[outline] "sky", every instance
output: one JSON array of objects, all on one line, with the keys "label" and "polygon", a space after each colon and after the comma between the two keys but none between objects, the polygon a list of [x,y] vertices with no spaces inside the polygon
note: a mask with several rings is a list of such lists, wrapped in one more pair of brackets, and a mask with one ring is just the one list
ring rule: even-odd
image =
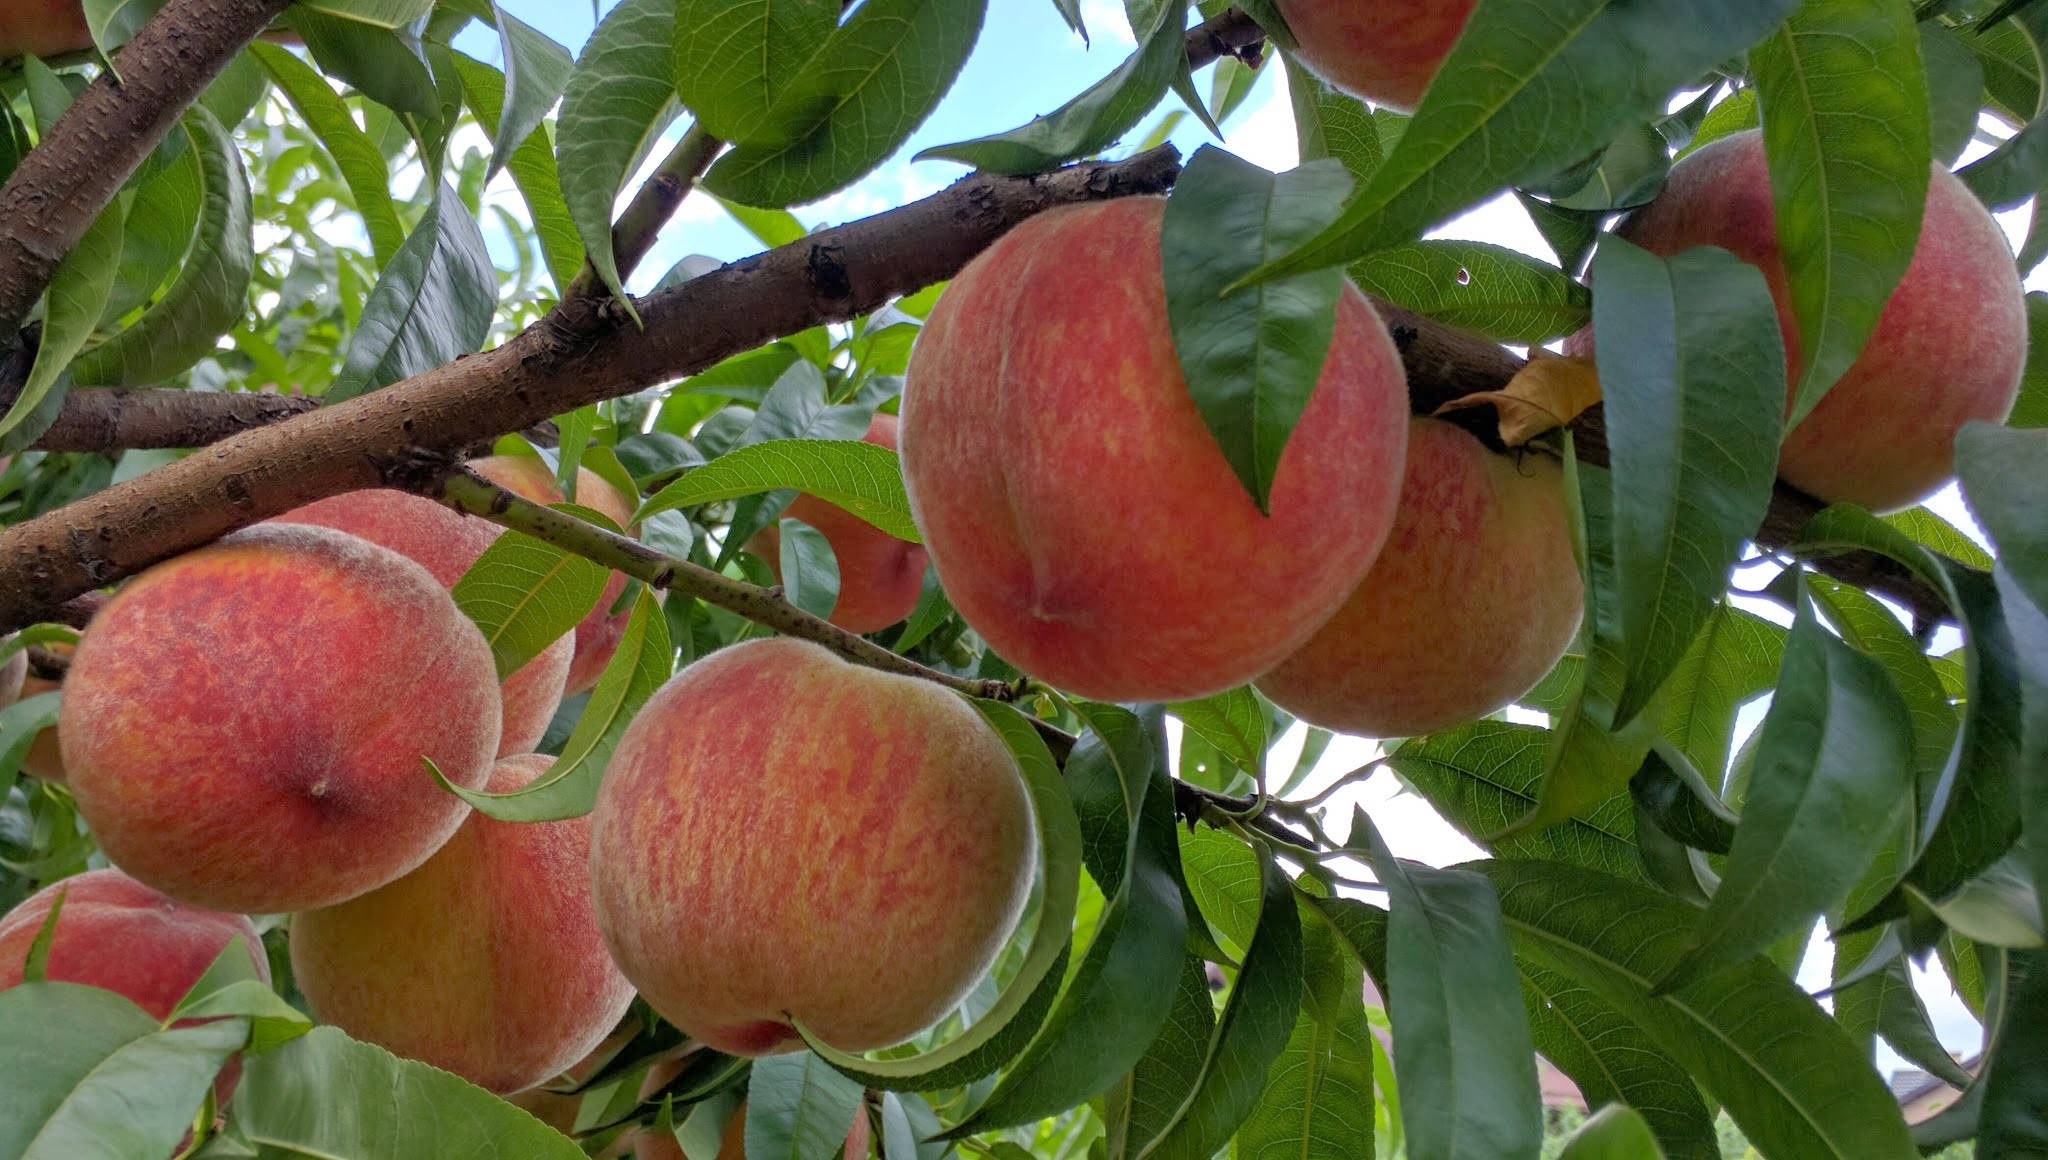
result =
[{"label": "sky", "polygon": [[[1066,27],[1050,0],[993,0],[977,46],[948,97],[898,154],[849,189],[794,213],[810,227],[860,218],[936,192],[966,172],[957,162],[910,160],[922,148],[1006,130],[1052,110],[1120,63],[1133,47],[1121,0],[1083,0],[1081,8],[1092,42],[1085,44]],[[1381,772],[1333,797],[1332,820],[1349,816],[1351,802],[1364,806],[1397,855],[1438,866],[1484,856],[1418,797],[1405,793],[1391,772]],[[761,246],[705,194],[692,194],[628,286],[644,292],[675,262],[694,253],[729,261],[756,252]],[[1274,171],[1289,169],[1299,160],[1283,71],[1270,67],[1228,123],[1222,147]],[[1488,241],[1553,261],[1554,256],[1520,207],[1506,196],[1443,225],[1432,235]],[[500,6],[578,52],[594,26],[590,0],[499,0]],[[1920,989],[1943,1042],[1953,1050],[1973,1053],[1979,1042],[1979,1028],[1940,975],[1922,975]],[[1382,755],[1378,745],[1365,739],[1340,737],[1331,745],[1305,789],[1317,789]],[[1952,486],[1929,505],[1982,543],[1984,539]],[[1184,118],[1170,139],[1186,154],[1214,139],[1194,118]],[[1800,979],[1814,989],[1826,985],[1828,952],[1818,937]],[[498,60],[495,38],[473,27],[459,44],[479,58]],[[1273,768],[1290,769],[1302,741],[1298,727],[1275,750]],[[2024,207],[1999,216],[2016,246],[2025,234],[2029,209]],[[1131,135],[1138,139],[1179,103],[1171,97]],[[1763,719],[1764,704],[1746,709],[1738,729],[1751,730]],[[1753,604],[1749,609],[1787,624],[1790,618],[1773,605]],[[1906,1065],[1880,1044],[1879,1066],[1888,1071]],[[2048,289],[2048,272],[2027,281],[2028,289]],[[493,190],[516,203],[508,178]],[[1951,630],[1938,651],[1958,644]],[[502,233],[491,228],[494,246],[504,245]],[[1966,160],[1989,149],[1980,142]],[[1196,79],[1206,96],[1207,75]]]}]

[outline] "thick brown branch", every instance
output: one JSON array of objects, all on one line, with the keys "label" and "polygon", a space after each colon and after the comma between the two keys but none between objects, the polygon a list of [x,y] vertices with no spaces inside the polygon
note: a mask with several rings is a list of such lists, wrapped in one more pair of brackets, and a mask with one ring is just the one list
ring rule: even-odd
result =
[{"label": "thick brown branch", "polygon": [[58,264],[168,130],[226,65],[287,7],[288,0],[170,0],[114,58],[113,69],[94,80],[0,188],[0,334],[16,330],[41,295]]},{"label": "thick brown branch", "polygon": [[134,449],[188,448],[202,446],[318,408],[319,399],[270,393],[110,388],[73,390],[66,398],[56,422],[31,445],[38,450],[72,452],[103,452]]},{"label": "thick brown branch", "polygon": [[1234,6],[1188,31],[1185,43],[1190,67],[1197,70],[1221,58],[1236,58],[1254,65],[1258,63],[1266,37],[1264,30],[1239,8]]},{"label": "thick brown branch", "polygon": [[415,487],[445,470],[465,447],[590,403],[633,393],[821,323],[847,320],[949,276],[1014,225],[1053,206],[1167,190],[1180,169],[1170,146],[1115,163],[1086,163],[1037,177],[970,176],[934,196],[743,260],[641,301],[642,331],[614,303],[572,303],[498,349],[450,363],[387,388],[237,435],[172,464],[0,532],[0,630],[30,623],[65,600],[292,507],[343,491],[374,486]]}]

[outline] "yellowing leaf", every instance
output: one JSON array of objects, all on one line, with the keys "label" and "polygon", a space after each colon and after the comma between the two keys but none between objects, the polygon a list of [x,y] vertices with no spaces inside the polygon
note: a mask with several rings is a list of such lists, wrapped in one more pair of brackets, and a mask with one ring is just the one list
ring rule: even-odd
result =
[{"label": "yellowing leaf", "polygon": [[1542,433],[1564,426],[1590,407],[1601,401],[1601,391],[1593,360],[1575,356],[1559,356],[1538,352],[1501,391],[1477,392],[1444,404],[1435,414],[1490,405],[1499,413],[1499,435],[1506,446],[1521,446]]}]

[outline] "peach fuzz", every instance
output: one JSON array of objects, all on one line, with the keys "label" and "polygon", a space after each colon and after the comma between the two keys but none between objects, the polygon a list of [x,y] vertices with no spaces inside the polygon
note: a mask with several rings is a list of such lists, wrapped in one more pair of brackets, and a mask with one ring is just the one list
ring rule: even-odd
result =
[{"label": "peach fuzz", "polygon": [[[633,991],[610,958],[597,929],[588,874],[589,818],[516,824],[473,813],[456,834],[419,868],[390,884],[337,906],[301,913],[292,921],[291,954],[295,979],[318,1017],[356,1037],[454,1073],[501,1095],[547,1082],[584,1057],[609,1034],[630,1005]],[[494,766],[484,788],[491,793],[512,793],[548,771],[556,759],[532,754],[503,759]]]},{"label": "peach fuzz", "polygon": [[76,803],[110,860],[137,879],[183,902],[229,912],[274,913],[336,903],[383,885],[419,865],[457,829],[470,807],[437,787],[421,761],[428,757],[457,785],[482,784],[498,741],[498,698],[490,652],[481,634],[423,568],[392,551],[331,530],[295,525],[260,525],[156,566],[132,580],[92,619],[65,679],[59,739]]},{"label": "peach fuzz", "polygon": [[64,900],[50,944],[46,979],[101,987],[122,994],[157,1020],[165,1019],[234,937],[240,936],[258,977],[269,982],[269,964],[257,931],[247,917],[186,906],[114,869],[92,870],[45,886],[0,918],[0,991],[23,982],[26,957],[60,892]]},{"label": "peach fuzz", "polygon": [[1347,284],[1338,303],[1334,339],[1321,377],[1280,459],[1268,515],[1262,515],[1200,417],[1181,372],[1167,321],[1160,245],[1163,199],[1135,197],[1048,211],[1017,227],[968,265],[941,296],[913,350],[902,408],[903,469],[915,520],[952,604],[999,655],[1025,672],[1084,698],[1118,702],[1193,699],[1246,683],[1293,652],[1339,607],[1366,572],[1393,521],[1408,426],[1405,372],[1391,340],[1365,297]]},{"label": "peach fuzz", "polygon": [[1298,45],[1296,55],[1300,62],[1341,90],[1403,111],[1414,109],[1467,23],[1478,0],[1274,0]]},{"label": "peach fuzz", "polygon": [[1259,680],[1256,686],[1280,707],[1317,726],[1372,737],[1411,737],[1476,719],[1507,704],[1541,679],[1570,645],[1583,612],[1583,587],[1575,560],[1561,467],[1554,459],[1532,452],[1513,457],[1492,453],[1465,430],[1440,419],[1412,419],[1406,475],[1395,525],[1377,561],[1343,607],[1303,648]]},{"label": "peach fuzz", "polygon": [[1004,743],[967,702],[936,684],[850,665],[820,646],[784,637],[731,645],[687,667],[653,696],[625,732],[611,759],[592,818],[591,868],[600,927],[621,969],[658,1013],[698,1040],[726,1053],[757,1055],[800,1049],[792,1016],[837,1048],[856,1052],[901,1043],[939,1020],[975,985],[1015,926],[1035,875],[1036,835],[1025,785]]},{"label": "peach fuzz", "polygon": [[92,41],[80,0],[7,0],[0,4],[0,60],[29,55],[48,57],[90,49]]},{"label": "peach fuzz", "polygon": [[[921,597],[927,554],[923,547],[890,535],[837,506],[805,493],[791,502],[784,514],[817,528],[831,546],[840,571],[840,591],[828,620],[855,633],[872,633],[908,618]],[[897,416],[877,412],[862,440],[897,451],[899,423]],[[759,532],[748,546],[767,562],[780,581],[779,530],[772,526]]]},{"label": "peach fuzz", "polygon": [[[443,587],[451,589],[503,530],[495,525],[455,511],[424,497],[389,489],[373,489],[344,493],[303,506],[271,521],[323,526],[346,532],[395,551],[424,566]],[[574,650],[573,636],[567,633],[502,682],[502,736],[496,756],[528,752],[539,744],[561,701]]]},{"label": "peach fuzz", "polygon": [[[613,571],[599,601],[574,631],[573,653],[564,690],[570,696],[594,688],[618,646],[630,618],[630,609],[608,616],[625,589],[626,575]],[[494,482],[534,502],[545,504],[564,502],[565,498],[547,464],[534,456],[498,455],[472,461],[469,466]],[[635,504],[597,473],[578,467],[576,502],[606,515],[630,533]]]},{"label": "peach fuzz", "polygon": [[[2002,422],[2016,399],[2028,343],[2024,298],[2008,241],[1993,217],[1958,178],[1936,165],[1931,172],[1924,222],[1911,263],[1886,305],[1864,351],[1810,414],[1786,435],[1779,463],[1780,478],[1827,502],[1853,502],[1881,512],[1909,506],[1942,487],[1953,476],[1953,439],[1969,419]],[[1619,235],[1663,257],[1700,245],[1720,246],[1762,270],[1774,297],[1790,366],[1794,386],[1804,364],[1776,229],[1775,208],[1762,136],[1753,130],[1710,143],[1674,166],[1662,194],[1619,226]],[[1591,353],[1591,331],[1582,331],[1566,343],[1568,353]]]}]

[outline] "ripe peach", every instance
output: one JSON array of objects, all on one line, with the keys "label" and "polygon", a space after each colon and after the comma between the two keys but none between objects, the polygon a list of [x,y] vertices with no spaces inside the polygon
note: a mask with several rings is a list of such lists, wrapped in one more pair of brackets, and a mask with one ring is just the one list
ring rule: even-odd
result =
[{"label": "ripe peach", "polygon": [[[330,497],[295,509],[272,521],[318,525],[346,532],[398,552],[424,566],[443,586],[450,589],[502,531],[498,526],[457,512],[424,497],[389,489],[370,489]],[[565,634],[502,683],[502,731],[497,756],[528,752],[538,745],[560,703],[574,648],[572,636]]]},{"label": "ripe peach", "polygon": [[23,982],[26,957],[60,891],[65,898],[50,944],[46,979],[101,987],[124,995],[157,1020],[165,1019],[232,939],[241,936],[257,975],[267,983],[271,973],[258,933],[247,917],[185,906],[113,868],[86,872],[45,886],[0,919],[0,991]]},{"label": "ripe peach", "polygon": [[[1969,419],[2002,422],[2016,398],[2028,342],[2024,299],[2007,239],[1993,217],[1958,178],[1936,165],[1932,171],[1923,227],[1911,262],[1863,352],[1810,414],[1787,434],[1778,466],[1781,478],[1823,500],[1853,502],[1880,511],[1910,506],[1953,477],[1953,438]],[[1763,270],[1776,303],[1794,385],[1803,365],[1777,233],[1774,204],[1761,133],[1752,131],[1710,143],[1674,166],[1662,194],[1619,227],[1618,234],[1662,256],[1705,244],[1722,247]],[[1567,352],[1590,353],[1591,332],[1583,331],[1567,343]]]},{"label": "ripe peach", "polygon": [[1257,687],[1284,709],[1317,726],[1374,737],[1412,737],[1482,717],[1527,691],[1553,666],[1573,639],[1584,606],[1560,467],[1554,459],[1531,453],[1516,459],[1491,453],[1467,431],[1439,419],[1412,419],[1406,476],[1394,528],[1372,569],[1335,616],[1303,648],[1257,681]]},{"label": "ripe peach", "polygon": [[[573,654],[564,691],[570,696],[594,688],[618,646],[630,617],[630,610],[608,615],[625,589],[626,576],[614,570],[599,601],[574,631]],[[543,460],[530,456],[501,455],[474,460],[468,465],[492,481],[536,503],[549,504],[563,502],[565,498]],[[577,503],[599,511],[630,532],[630,520],[636,505],[603,478],[588,469],[578,468]]]},{"label": "ripe peach", "polygon": [[951,1011],[984,973],[1017,921],[1033,877],[1036,846],[1030,802],[1009,750],[969,704],[934,684],[850,665],[818,645],[771,637],[730,646],[684,669],[648,701],[614,751],[593,815],[591,865],[600,928],[622,970],[658,1013],[716,1050],[751,1056],[798,1049],[792,1016],[837,1048],[859,1051],[903,1042]]},{"label": "ripe peach", "polygon": [[92,41],[80,0],[9,0],[0,6],[0,60],[27,55],[48,57],[91,49]]},{"label": "ripe peach", "polygon": [[[922,546],[895,538],[837,506],[807,494],[801,494],[786,508],[786,514],[818,529],[832,547],[840,572],[840,592],[828,620],[856,634],[874,632],[907,618],[920,599],[927,555]],[[898,418],[877,412],[862,440],[894,450],[898,448]],[[770,526],[756,535],[748,547],[764,558],[780,580],[779,529]]]},{"label": "ripe peach", "polygon": [[482,784],[499,737],[496,680],[486,641],[424,569],[394,552],[326,529],[267,524],[149,569],[130,582],[92,619],[65,679],[58,733],[76,803],[110,860],[133,876],[182,902],[230,912],[283,912],[336,903],[387,883],[419,865],[458,828],[469,807],[436,787],[421,762],[427,756],[457,785]]},{"label": "ripe peach", "polygon": [[[450,1071],[494,1092],[511,1093],[548,1081],[585,1056],[612,1030],[632,1000],[632,989],[614,965],[598,932],[589,890],[589,818],[542,823],[510,823],[475,814],[421,867],[388,885],[339,905],[300,914],[293,920],[291,947],[294,976],[318,1016],[355,1037]],[[547,771],[556,759],[531,753],[497,761],[484,788],[493,793],[513,792]]]},{"label": "ripe peach", "polygon": [[[67,779],[58,742],[58,730],[52,726],[39,731],[22,757],[21,771],[33,777],[61,784]],[[24,676],[19,695],[22,699],[60,689],[62,683],[44,678],[29,670]],[[54,642],[47,646],[53,653],[69,658],[75,646],[62,642]]]},{"label": "ripe peach", "polygon": [[1298,44],[1296,55],[1300,62],[1337,87],[1365,99],[1404,110],[1413,110],[1464,28],[1478,0],[1274,0]]},{"label": "ripe peach", "polygon": [[1262,515],[1203,422],[1182,375],[1167,320],[1160,252],[1162,199],[1128,198],[1050,211],[1026,221],[974,260],[941,296],[913,351],[902,409],[903,467],[915,518],[952,604],[1000,655],[1026,672],[1081,696],[1110,701],[1179,700],[1209,695],[1249,681],[1300,647],[1363,578],[1393,521],[1407,428],[1406,373],[1370,303],[1347,285],[1337,308],[1335,337],[1321,378],[1280,459],[1268,515]]}]

